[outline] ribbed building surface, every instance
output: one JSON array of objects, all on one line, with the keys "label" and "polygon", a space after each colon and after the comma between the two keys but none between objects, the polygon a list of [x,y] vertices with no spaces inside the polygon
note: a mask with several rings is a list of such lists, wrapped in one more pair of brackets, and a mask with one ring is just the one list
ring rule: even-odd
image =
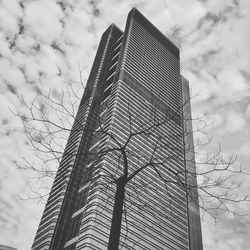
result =
[{"label": "ribbed building surface", "polygon": [[[129,15],[124,33],[113,24],[103,34],[82,100],[60,165],[34,241],[32,249],[59,249],[107,249],[114,202],[115,185],[111,182],[113,176],[118,177],[122,172],[123,164],[121,154],[117,149],[97,159],[98,152],[103,152],[108,148],[117,147],[117,143],[123,145],[131,134],[144,128],[155,126],[154,133],[139,133],[131,138],[127,146],[127,157],[129,168],[129,175],[149,162],[153,160],[154,164],[141,171],[127,184],[120,244],[123,249],[181,249],[202,250],[201,232],[199,215],[197,191],[192,191],[192,199],[188,198],[188,193],[186,187],[180,183],[195,185],[197,181],[191,176],[187,176],[186,168],[195,173],[195,167],[193,163],[194,156],[193,152],[186,154],[187,143],[192,145],[192,124],[185,124],[183,117],[190,121],[191,117],[189,103],[188,83],[180,74],[179,49],[155,27],[136,9],[132,9]],[[187,156],[191,163],[187,165]],[[190,132],[185,136],[186,130]],[[182,108],[188,105],[188,109]]]}]

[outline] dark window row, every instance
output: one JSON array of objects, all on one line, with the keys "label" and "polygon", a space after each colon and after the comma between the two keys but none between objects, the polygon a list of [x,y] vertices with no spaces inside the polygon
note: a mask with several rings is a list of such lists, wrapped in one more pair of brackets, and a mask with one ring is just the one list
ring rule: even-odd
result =
[{"label": "dark window row", "polygon": [[76,203],[74,211],[75,212],[83,207],[86,203],[88,195],[88,188],[85,189],[79,193],[78,192],[77,197],[75,203]]},{"label": "dark window row", "polygon": [[71,219],[68,229],[67,241],[73,238],[78,235],[80,228],[81,221],[82,217],[82,214],[80,214]]}]

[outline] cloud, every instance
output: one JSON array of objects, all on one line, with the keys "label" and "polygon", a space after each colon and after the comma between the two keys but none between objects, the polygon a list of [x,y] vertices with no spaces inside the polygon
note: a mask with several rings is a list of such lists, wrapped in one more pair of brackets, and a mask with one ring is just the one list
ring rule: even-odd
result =
[{"label": "cloud", "polygon": [[[1,77],[6,83],[10,83],[14,86],[11,88],[15,88],[19,87],[24,84],[24,77],[22,72],[18,68],[14,67],[10,61],[6,59],[2,59],[0,62],[0,71]],[[8,72],[7,70],[6,72],[6,68],[9,68]]]},{"label": "cloud", "polygon": [[23,19],[23,23],[26,30],[27,28],[27,33],[32,36],[32,35],[36,37],[36,39],[48,43],[50,43],[59,37],[62,31],[62,25],[61,20],[64,15],[59,6],[54,2],[46,0],[40,1],[35,1],[28,4],[25,10],[24,18]]},{"label": "cloud", "polygon": [[241,155],[245,156],[246,157],[250,155],[250,143],[248,142],[247,142],[241,146],[240,151]]},{"label": "cloud", "polygon": [[6,1],[2,1],[0,11],[0,30],[2,30],[5,34],[11,38],[19,31],[19,20],[22,16],[22,11],[17,1],[11,0],[10,1],[4,0]]},{"label": "cloud", "polygon": [[227,120],[225,128],[227,131],[233,133],[241,131],[244,127],[246,123],[245,124],[245,120],[242,114],[237,113],[233,111],[229,112],[228,112],[227,116]]},{"label": "cloud", "polygon": [[225,67],[216,75],[218,83],[218,87],[219,89],[214,90],[216,91],[220,91],[217,93],[220,93],[220,98],[224,98],[224,101],[232,101],[232,97],[235,100],[239,100],[246,96],[246,92],[250,94],[250,87],[249,85],[241,74],[239,70],[234,68],[235,67]]},{"label": "cloud", "polygon": [[228,218],[216,224],[205,222],[203,220],[203,235],[205,234],[207,238],[204,242],[204,249],[213,250],[218,248],[224,250],[230,250],[247,249],[250,247],[250,243],[244,239],[249,236],[249,228],[245,222],[249,222],[249,217],[244,218],[246,219],[240,218],[236,219]]}]

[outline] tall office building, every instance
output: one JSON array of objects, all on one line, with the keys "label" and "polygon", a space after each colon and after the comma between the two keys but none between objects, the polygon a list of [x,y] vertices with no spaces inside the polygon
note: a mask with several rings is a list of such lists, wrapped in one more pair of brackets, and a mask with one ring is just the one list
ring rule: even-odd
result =
[{"label": "tall office building", "polygon": [[127,176],[137,173],[126,185],[120,240],[120,246],[124,249],[181,249],[202,250],[202,240],[196,184],[190,107],[188,81],[180,75],[179,49],[135,8],[130,11],[124,33],[113,23],[103,34],[77,114],[55,179],[32,247],[33,250],[48,249],[58,250],[89,249],[107,249],[114,205],[115,189],[114,179],[125,174],[124,166],[128,166]]}]

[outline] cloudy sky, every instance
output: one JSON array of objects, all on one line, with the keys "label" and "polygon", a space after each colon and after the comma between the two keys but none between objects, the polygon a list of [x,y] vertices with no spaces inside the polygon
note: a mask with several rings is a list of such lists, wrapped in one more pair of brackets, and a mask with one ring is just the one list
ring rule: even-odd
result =
[{"label": "cloudy sky", "polygon": [[[250,4],[249,0],[156,0],[152,1],[142,0],[93,0],[89,1],[73,0],[29,0],[25,1],[13,0],[0,0],[0,122],[1,126],[0,153],[0,244],[6,244],[17,247],[21,250],[30,249],[44,205],[33,201],[20,199],[31,195],[30,184],[37,185],[29,173],[17,170],[15,164],[23,156],[30,155],[21,122],[9,111],[22,109],[18,96],[23,95],[27,100],[31,100],[40,90],[49,90],[60,91],[66,81],[79,79],[78,65],[86,70],[82,73],[87,77],[92,62],[102,33],[111,23],[116,23],[120,28],[124,29],[127,14],[132,7],[136,7],[165,34],[180,47],[182,73],[190,82],[193,95],[197,95],[193,102],[193,113],[209,113],[209,119],[214,122],[208,131],[215,141],[221,144],[224,153],[234,153],[238,155],[237,163],[249,169],[250,155],[250,50]],[[237,250],[250,249],[250,215],[234,220],[226,215],[220,223],[214,224],[209,221],[203,221],[203,227],[204,249]],[[244,177],[245,182],[238,192],[247,194],[249,187],[249,179]],[[240,209],[244,212],[250,211],[250,204],[241,204]]]}]

